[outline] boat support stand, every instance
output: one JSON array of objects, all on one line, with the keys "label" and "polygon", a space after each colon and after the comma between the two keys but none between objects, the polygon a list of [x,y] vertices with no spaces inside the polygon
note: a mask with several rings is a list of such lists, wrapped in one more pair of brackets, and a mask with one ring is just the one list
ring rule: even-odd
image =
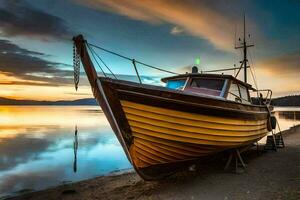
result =
[{"label": "boat support stand", "polygon": [[235,163],[235,173],[239,173],[241,171],[237,170],[239,169],[239,165],[241,165],[244,170],[246,169],[246,165],[243,160],[241,156],[241,151],[244,151],[239,149],[235,148],[237,149],[231,149],[230,152],[228,159],[224,168],[225,171],[227,171],[232,162],[232,161],[234,157]]}]

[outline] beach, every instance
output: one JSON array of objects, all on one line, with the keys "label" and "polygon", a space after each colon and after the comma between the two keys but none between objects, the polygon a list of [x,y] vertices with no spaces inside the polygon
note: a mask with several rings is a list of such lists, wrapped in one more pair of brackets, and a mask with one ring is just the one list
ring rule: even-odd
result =
[{"label": "beach", "polygon": [[277,151],[270,151],[257,153],[256,148],[251,149],[242,155],[247,165],[246,171],[239,173],[234,173],[231,171],[224,172],[223,170],[226,160],[220,160],[205,164],[197,165],[195,170],[188,170],[177,173],[160,181],[143,181],[134,171],[129,171],[122,173],[117,173],[75,183],[71,183],[40,191],[25,193],[11,199],[30,199],[34,200],[49,199],[134,199],[300,199],[300,125],[285,131],[283,135],[285,141],[286,147]]}]

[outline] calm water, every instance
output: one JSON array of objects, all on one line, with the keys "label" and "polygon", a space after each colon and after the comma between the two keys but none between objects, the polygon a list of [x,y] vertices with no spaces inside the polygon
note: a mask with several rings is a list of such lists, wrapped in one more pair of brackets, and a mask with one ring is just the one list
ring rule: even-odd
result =
[{"label": "calm water", "polygon": [[[0,197],[5,195],[14,194],[26,190],[37,190],[57,185],[65,182],[82,180],[110,173],[117,170],[129,169],[131,166],[110,127],[103,113],[95,106],[84,107],[52,106],[0,106]],[[276,115],[280,121],[281,128],[286,129],[292,126],[300,123],[300,108],[276,108]],[[74,133],[76,124],[78,128],[77,138]]]},{"label": "calm water", "polygon": [[[25,190],[32,189],[36,190],[60,184],[63,182],[82,180],[109,173],[113,171],[132,168],[110,127],[103,113],[96,106],[92,107],[35,106],[11,107],[0,107],[0,196],[18,192]],[[78,141],[77,160],[77,173],[74,172],[74,144],[76,144],[76,140],[74,132],[76,124],[78,128],[77,141]]]}]

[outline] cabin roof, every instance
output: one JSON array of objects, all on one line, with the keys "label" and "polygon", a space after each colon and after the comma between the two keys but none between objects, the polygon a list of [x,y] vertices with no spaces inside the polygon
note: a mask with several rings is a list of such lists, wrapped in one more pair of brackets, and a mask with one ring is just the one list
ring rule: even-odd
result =
[{"label": "cabin roof", "polygon": [[231,75],[221,74],[214,74],[196,73],[185,73],[187,74],[182,74],[174,76],[162,78],[161,81],[165,82],[165,84],[168,80],[177,79],[191,77],[199,77],[216,78],[222,78],[232,80],[236,82],[241,85],[245,86],[247,88],[253,90],[257,90],[251,86],[253,85],[251,85],[240,80],[236,78]]}]

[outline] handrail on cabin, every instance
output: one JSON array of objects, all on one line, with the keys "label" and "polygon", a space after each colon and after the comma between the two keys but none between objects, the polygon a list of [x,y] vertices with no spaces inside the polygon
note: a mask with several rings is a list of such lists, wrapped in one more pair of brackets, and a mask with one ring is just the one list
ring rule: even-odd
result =
[{"label": "handrail on cabin", "polygon": [[[270,89],[261,89],[259,90],[255,90],[255,93],[256,91],[259,95],[259,97],[258,97],[260,102],[268,106],[270,106],[272,98],[272,90]],[[263,94],[260,92],[267,92],[266,96],[264,97],[263,98]]]}]

